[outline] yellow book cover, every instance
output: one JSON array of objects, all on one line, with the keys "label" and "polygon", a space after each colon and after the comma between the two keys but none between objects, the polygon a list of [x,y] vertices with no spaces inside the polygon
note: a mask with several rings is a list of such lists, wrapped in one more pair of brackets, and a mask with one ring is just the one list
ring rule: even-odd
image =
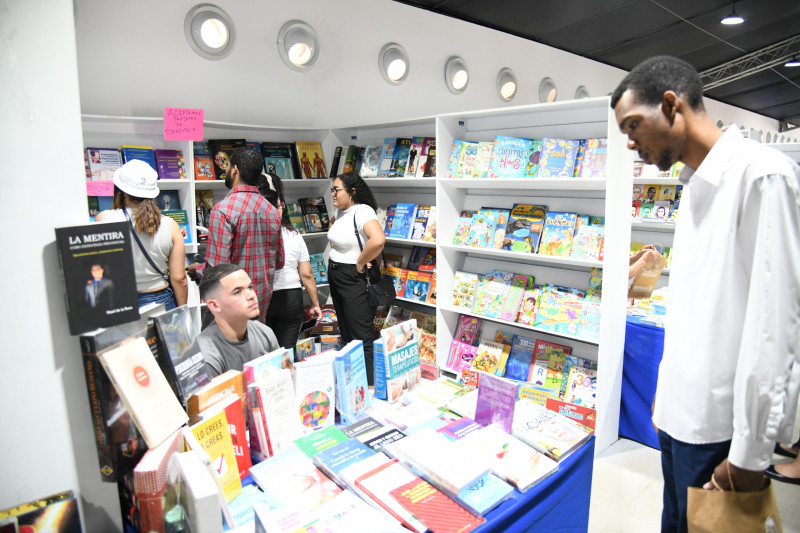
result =
[{"label": "yellow book cover", "polygon": [[322,148],[320,142],[311,142],[297,141],[295,144],[298,158],[303,179],[324,178],[327,176]]},{"label": "yellow book cover", "polygon": [[211,418],[200,422],[190,427],[201,447],[210,455],[211,463],[219,479],[227,501],[230,502],[241,492],[242,488],[237,462],[226,416],[224,409]]}]

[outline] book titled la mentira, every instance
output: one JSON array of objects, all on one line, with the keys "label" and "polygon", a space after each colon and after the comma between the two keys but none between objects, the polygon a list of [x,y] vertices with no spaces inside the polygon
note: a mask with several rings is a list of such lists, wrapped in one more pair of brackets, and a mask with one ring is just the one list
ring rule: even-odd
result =
[{"label": "book titled la mentira", "polygon": [[75,335],[95,329],[131,322],[139,318],[139,308],[132,252],[130,228],[127,222],[108,222],[55,229],[58,253],[65,286],[65,297],[70,333]]}]

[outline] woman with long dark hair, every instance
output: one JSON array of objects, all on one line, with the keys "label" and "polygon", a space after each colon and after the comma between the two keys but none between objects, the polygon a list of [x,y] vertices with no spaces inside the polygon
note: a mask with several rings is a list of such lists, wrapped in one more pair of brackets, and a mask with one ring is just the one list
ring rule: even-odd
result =
[{"label": "woman with long dark hair", "polygon": [[[114,186],[114,198],[112,209],[97,214],[96,221],[128,221],[145,252],[139,246],[134,237],[132,245],[137,288],[140,307],[152,302],[164,304],[166,310],[186,304],[188,291],[185,268],[185,249],[183,236],[180,228],[174,220],[163,215],[153,200],[159,193],[157,172],[148,164],[139,160],[131,160],[115,171],[113,178]],[[164,273],[168,273],[169,282],[165,281]]]},{"label": "woman with long dark hair", "polygon": [[328,274],[332,298],[336,313],[343,345],[355,339],[363,341],[369,385],[373,385],[374,375],[373,347],[376,307],[369,302],[366,281],[366,271],[381,253],[385,243],[384,232],[377,219],[375,211],[377,205],[374,196],[363,179],[354,173],[346,173],[335,178],[332,183],[331,192],[333,198],[334,214],[328,236],[331,247],[328,269]]}]

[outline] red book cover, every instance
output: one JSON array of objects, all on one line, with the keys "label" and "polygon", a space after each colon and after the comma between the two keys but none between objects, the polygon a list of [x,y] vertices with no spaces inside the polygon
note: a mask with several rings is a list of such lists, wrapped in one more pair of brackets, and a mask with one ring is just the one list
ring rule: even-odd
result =
[{"label": "red book cover", "polygon": [[474,516],[450,498],[423,479],[417,479],[389,492],[402,506],[416,517],[427,527],[436,533],[464,533],[472,530],[484,523],[485,519]]},{"label": "red book cover", "polygon": [[173,435],[156,447],[147,451],[133,471],[134,486],[139,514],[140,525],[142,531],[164,531],[164,510],[162,497],[167,485],[167,467],[171,456],[179,450],[182,441],[180,431],[176,431]]},{"label": "red book cover", "polygon": [[575,422],[587,427],[594,431],[596,422],[596,410],[590,408],[569,403],[551,398],[546,398],[546,408],[569,418]]},{"label": "red book cover", "polygon": [[224,398],[201,413],[201,419],[209,419],[221,410],[225,411],[233,446],[239,472],[240,479],[244,479],[249,474],[249,470],[252,465],[249,448],[247,443],[246,428],[242,399],[238,394],[233,394]]}]

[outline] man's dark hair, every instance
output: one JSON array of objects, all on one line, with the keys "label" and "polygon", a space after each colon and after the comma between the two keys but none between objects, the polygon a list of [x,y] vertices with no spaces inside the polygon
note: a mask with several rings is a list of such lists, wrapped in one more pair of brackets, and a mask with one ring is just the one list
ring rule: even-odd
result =
[{"label": "man's dark hair", "polygon": [[230,166],[234,165],[238,168],[242,182],[248,185],[256,186],[260,175],[264,167],[264,160],[262,155],[256,149],[249,147],[240,147],[235,149],[230,158]]},{"label": "man's dark hair", "polygon": [[205,301],[207,296],[216,290],[220,285],[220,280],[225,277],[233,273],[243,269],[238,265],[227,263],[221,263],[212,267],[206,268],[199,284],[200,299]]},{"label": "man's dark hair", "polygon": [[365,204],[370,206],[373,210],[377,210],[377,203],[370,189],[364,180],[358,175],[354,173],[347,173],[336,176],[342,181],[346,193],[351,194],[354,188],[356,192],[352,195],[354,203],[359,204]]},{"label": "man's dark hair", "polygon": [[622,81],[617,87],[611,97],[611,108],[615,108],[623,93],[629,89],[633,92],[634,102],[651,106],[661,104],[665,92],[671,90],[680,96],[685,97],[692,110],[697,111],[704,110],[703,99],[703,86],[699,75],[693,66],[687,62],[671,56],[655,56],[644,61],[635,67]]}]

